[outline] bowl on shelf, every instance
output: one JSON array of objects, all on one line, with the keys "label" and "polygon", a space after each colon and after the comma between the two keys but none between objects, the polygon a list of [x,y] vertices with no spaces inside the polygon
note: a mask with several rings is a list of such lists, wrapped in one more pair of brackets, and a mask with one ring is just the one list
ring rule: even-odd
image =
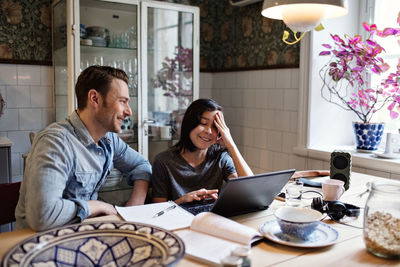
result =
[{"label": "bowl on shelf", "polygon": [[280,226],[282,233],[299,239],[306,240],[314,231],[320,222],[324,215],[318,211],[313,209],[307,208],[292,207],[288,206],[284,206],[277,209],[274,215],[277,219],[278,225]]},{"label": "bowl on shelf", "polygon": [[89,36],[87,36],[88,39],[92,41],[93,46],[99,46],[103,47],[107,46],[107,40],[101,37]]},{"label": "bowl on shelf", "polygon": [[98,26],[89,26],[91,27],[86,27],[86,36],[87,38],[92,40],[94,46],[106,46],[109,44],[110,38],[110,34],[108,29],[104,27]]},{"label": "bowl on shelf", "polygon": [[92,40],[90,39],[81,39],[80,42],[81,45],[92,46],[93,44]]},{"label": "bowl on shelf", "polygon": [[86,35],[89,36],[100,37],[105,38],[109,36],[109,30],[107,28],[99,26],[89,26],[91,27],[86,27]]}]

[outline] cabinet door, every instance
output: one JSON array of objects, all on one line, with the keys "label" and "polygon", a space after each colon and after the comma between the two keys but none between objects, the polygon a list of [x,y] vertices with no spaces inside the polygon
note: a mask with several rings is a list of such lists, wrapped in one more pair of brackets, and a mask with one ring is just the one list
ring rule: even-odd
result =
[{"label": "cabinet door", "polygon": [[151,2],[142,2],[142,15],[143,37],[141,41],[144,53],[143,64],[143,100],[144,104],[143,139],[145,144],[144,151],[151,163],[155,155],[176,143],[179,138],[180,123],[186,109],[191,102],[198,97],[198,77],[199,73],[198,60],[199,56],[198,39],[199,20],[197,7]]},{"label": "cabinet door", "polygon": [[132,116],[126,118],[122,126],[120,137],[134,148],[138,150],[138,112],[140,108],[138,98],[139,65],[138,48],[139,1],[119,1],[79,0],[62,0],[53,5],[53,12],[54,24],[53,24],[55,84],[56,116],[57,121],[66,117],[77,108],[74,91],[76,79],[83,70],[92,65],[100,65],[116,67],[125,71],[129,77],[130,104],[132,111]]},{"label": "cabinet door", "polygon": [[130,0],[129,4],[116,2],[87,0],[80,0],[80,54],[74,58],[79,58],[79,71],[83,71],[86,68],[92,65],[99,65],[110,66],[124,70],[129,77],[130,104],[132,111],[132,116],[126,118],[121,128],[120,137],[134,148],[138,149],[137,143],[138,135],[138,105],[140,105],[138,98],[138,80],[139,74],[138,49],[138,24],[139,20],[138,11],[138,4]]},{"label": "cabinet door", "polygon": [[53,54],[54,88],[54,94],[56,121],[62,120],[68,116],[68,95],[72,93],[68,88],[68,60],[67,41],[71,31],[71,27],[67,27],[71,21],[68,16],[67,7],[69,8],[71,3],[65,0],[55,1],[52,6],[52,23],[53,25],[52,30]]}]

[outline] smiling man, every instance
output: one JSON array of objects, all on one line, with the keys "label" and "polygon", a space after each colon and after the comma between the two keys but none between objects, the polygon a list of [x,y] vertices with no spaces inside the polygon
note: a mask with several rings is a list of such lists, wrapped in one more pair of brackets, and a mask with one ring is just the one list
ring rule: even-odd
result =
[{"label": "smiling man", "polygon": [[128,77],[124,71],[104,66],[91,66],[83,71],[79,77],[75,89],[78,105],[78,109],[65,120],[52,124],[37,134],[32,145],[27,161],[16,212],[16,229],[29,228],[40,231],[72,223],[80,222],[89,217],[116,214],[114,207],[110,204],[97,200],[98,191],[112,169],[116,168],[126,175],[128,183],[134,186],[126,206],[144,204],[151,174],[151,166],[147,160],[121,140],[116,133],[120,132],[123,120],[132,113],[129,103]]}]

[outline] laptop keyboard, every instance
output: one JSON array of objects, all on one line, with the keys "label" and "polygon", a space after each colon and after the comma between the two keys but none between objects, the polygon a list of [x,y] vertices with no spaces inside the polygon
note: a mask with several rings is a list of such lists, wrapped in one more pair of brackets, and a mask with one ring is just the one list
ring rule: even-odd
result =
[{"label": "laptop keyboard", "polygon": [[210,200],[198,201],[190,202],[181,204],[179,205],[183,208],[194,215],[196,215],[202,212],[206,212],[211,211],[211,210],[214,205],[215,200],[213,199],[208,199]]}]

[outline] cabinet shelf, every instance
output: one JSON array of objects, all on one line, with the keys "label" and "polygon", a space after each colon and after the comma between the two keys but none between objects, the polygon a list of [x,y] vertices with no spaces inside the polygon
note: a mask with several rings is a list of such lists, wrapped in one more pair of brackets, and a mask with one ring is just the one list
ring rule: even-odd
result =
[{"label": "cabinet shelf", "polygon": [[[127,53],[131,54],[133,51],[136,55],[137,48],[128,48],[110,47],[104,46],[84,45],[80,45],[81,51],[81,53],[93,54],[100,55],[104,55],[104,53],[122,55],[127,55]],[[67,46],[64,46],[57,48],[54,50],[55,54],[64,56],[66,53]]]},{"label": "cabinet shelf", "polygon": [[118,51],[121,53],[126,53],[126,51],[137,51],[137,48],[127,48],[113,47],[103,46],[85,45],[80,45],[82,52],[95,52],[95,53],[108,51],[108,52],[112,50],[113,53],[118,53]]}]

